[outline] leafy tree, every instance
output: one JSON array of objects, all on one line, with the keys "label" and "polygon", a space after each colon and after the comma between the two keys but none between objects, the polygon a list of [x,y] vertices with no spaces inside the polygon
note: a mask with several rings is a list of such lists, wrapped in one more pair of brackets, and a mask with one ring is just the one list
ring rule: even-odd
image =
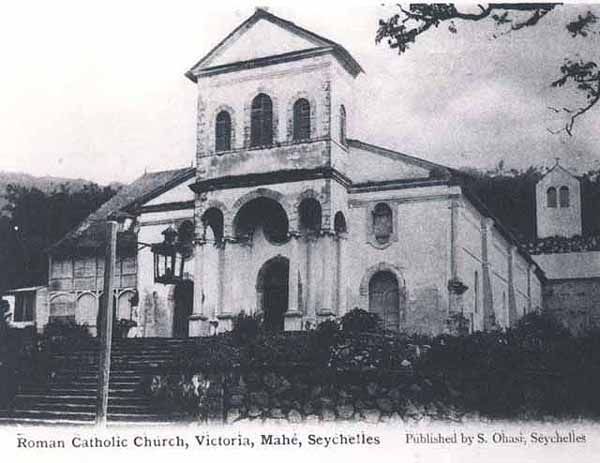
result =
[{"label": "leafy tree", "polygon": [[47,257],[44,250],[57,241],[116,193],[111,187],[101,187],[95,184],[86,185],[82,188],[72,191],[64,184],[58,187],[54,192],[46,193],[34,187],[25,187],[11,184],[7,186],[6,195],[7,205],[3,208],[4,216],[0,215],[0,288],[0,292],[4,288],[44,283],[47,278]]},{"label": "leafy tree", "polygon": [[[458,6],[454,4],[431,4],[417,3],[404,7],[398,4],[398,12],[388,18],[380,19],[375,42],[386,41],[389,47],[397,50],[399,54],[407,52],[420,36],[441,25],[446,25],[450,32],[457,33],[459,22],[492,22],[497,28],[498,32],[494,37],[536,26],[544,18],[555,9],[562,8],[562,4],[554,3],[492,3],[485,5]],[[576,107],[548,108],[567,117],[562,129],[551,133],[565,132],[571,136],[576,120],[596,105],[600,99],[600,68],[595,60],[584,59],[577,57],[566,57],[557,77],[551,84],[554,87],[571,87],[581,95],[584,102]],[[566,33],[571,37],[587,37],[598,32],[595,29],[599,16],[591,5],[584,14],[579,14],[565,25]]]}]

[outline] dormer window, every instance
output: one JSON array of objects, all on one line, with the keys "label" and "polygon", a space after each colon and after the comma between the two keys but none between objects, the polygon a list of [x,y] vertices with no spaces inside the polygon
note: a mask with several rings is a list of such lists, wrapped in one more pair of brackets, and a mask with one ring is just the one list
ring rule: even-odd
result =
[{"label": "dormer window", "polygon": [[273,141],[273,107],[271,98],[262,92],[253,99],[251,107],[251,137],[250,146],[255,147],[272,145]]},{"label": "dormer window", "polygon": [[561,208],[566,208],[570,206],[569,189],[567,186],[561,186],[559,190],[559,203]]},{"label": "dormer window", "polygon": [[296,141],[309,139],[311,130],[310,108],[310,104],[306,99],[302,98],[294,102],[293,113],[293,140]]},{"label": "dormer window", "polygon": [[551,187],[547,189],[547,207],[550,208],[556,208],[557,206],[557,192],[555,187]]},{"label": "dormer window", "polygon": [[226,111],[222,111],[217,114],[215,125],[215,149],[217,152],[228,151],[231,149],[231,119],[230,114]]}]

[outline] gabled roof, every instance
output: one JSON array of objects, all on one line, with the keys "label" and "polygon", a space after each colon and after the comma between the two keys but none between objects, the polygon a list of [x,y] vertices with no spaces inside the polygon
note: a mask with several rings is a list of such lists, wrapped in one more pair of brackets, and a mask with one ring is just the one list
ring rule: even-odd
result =
[{"label": "gabled roof", "polygon": [[557,171],[563,172],[576,179],[579,181],[579,179],[572,173],[561,165],[560,166],[560,162],[559,158],[556,158],[556,161],[554,165],[544,174],[543,174],[538,182],[539,183],[540,181],[551,173]]},{"label": "gabled roof", "polygon": [[179,184],[193,177],[195,173],[195,167],[184,168],[150,173],[146,173],[130,184],[123,187],[119,192],[90,215],[81,223],[48,249],[49,254],[59,254],[71,252],[76,249],[80,250],[85,249],[93,250],[103,247],[105,239],[105,229],[103,225],[111,214],[121,211],[134,212],[137,207]]},{"label": "gabled roof", "polygon": [[[354,77],[364,70],[345,48],[337,43],[270,13],[262,8],[257,8],[254,14],[236,28],[207,54],[194,65],[185,75],[194,82],[202,75],[260,66],[296,59],[323,53],[332,53]],[[291,36],[304,41],[296,50],[262,56],[244,60],[236,60],[232,62],[215,64],[216,60],[260,21],[266,21],[285,30]],[[266,36],[265,41],[270,40]]]},{"label": "gabled roof", "polygon": [[375,145],[356,139],[348,139],[349,146],[366,150],[396,160],[400,160],[419,167],[430,170],[437,170],[439,169],[447,171],[451,170],[449,167],[439,164],[417,157],[386,148]]}]

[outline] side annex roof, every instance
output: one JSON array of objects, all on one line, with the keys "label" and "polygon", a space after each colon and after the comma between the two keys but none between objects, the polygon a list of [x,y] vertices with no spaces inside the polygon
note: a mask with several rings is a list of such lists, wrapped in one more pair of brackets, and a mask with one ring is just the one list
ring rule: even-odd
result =
[{"label": "side annex roof", "polygon": [[103,247],[105,240],[105,229],[102,225],[110,215],[120,211],[133,212],[146,202],[189,179],[194,177],[196,170],[193,166],[179,169],[147,173],[122,188],[118,193],[92,213],[78,225],[57,242],[49,247],[46,251],[51,255],[70,254],[86,250],[94,251]]}]

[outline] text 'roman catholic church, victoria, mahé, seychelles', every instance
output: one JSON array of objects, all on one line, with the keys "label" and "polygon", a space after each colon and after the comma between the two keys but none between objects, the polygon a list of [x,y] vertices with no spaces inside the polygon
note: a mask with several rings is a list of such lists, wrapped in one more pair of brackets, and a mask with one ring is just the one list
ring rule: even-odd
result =
[{"label": "text 'roman catholic church, victoria, mah\u00e9, seychelles'", "polygon": [[[353,88],[363,70],[357,61],[340,45],[260,8],[185,74],[198,87],[196,167],[145,174],[117,194],[49,250],[50,267],[48,286],[13,292],[30,298],[20,317],[42,329],[49,320],[72,319],[95,330],[103,285],[105,220],[116,214],[121,216],[114,298],[117,319],[131,319],[137,324],[129,336],[201,336],[229,330],[237,313],[262,313],[265,326],[271,330],[304,330],[327,319],[338,318],[355,307],[377,313],[388,330],[437,334],[452,330],[457,319],[471,331],[511,326],[527,312],[542,309],[542,292],[546,279],[543,268],[460,182],[454,169],[351,138],[352,130],[364,118]],[[139,245],[161,243],[165,237],[179,244],[182,272],[178,279],[157,275],[154,247]]]}]

